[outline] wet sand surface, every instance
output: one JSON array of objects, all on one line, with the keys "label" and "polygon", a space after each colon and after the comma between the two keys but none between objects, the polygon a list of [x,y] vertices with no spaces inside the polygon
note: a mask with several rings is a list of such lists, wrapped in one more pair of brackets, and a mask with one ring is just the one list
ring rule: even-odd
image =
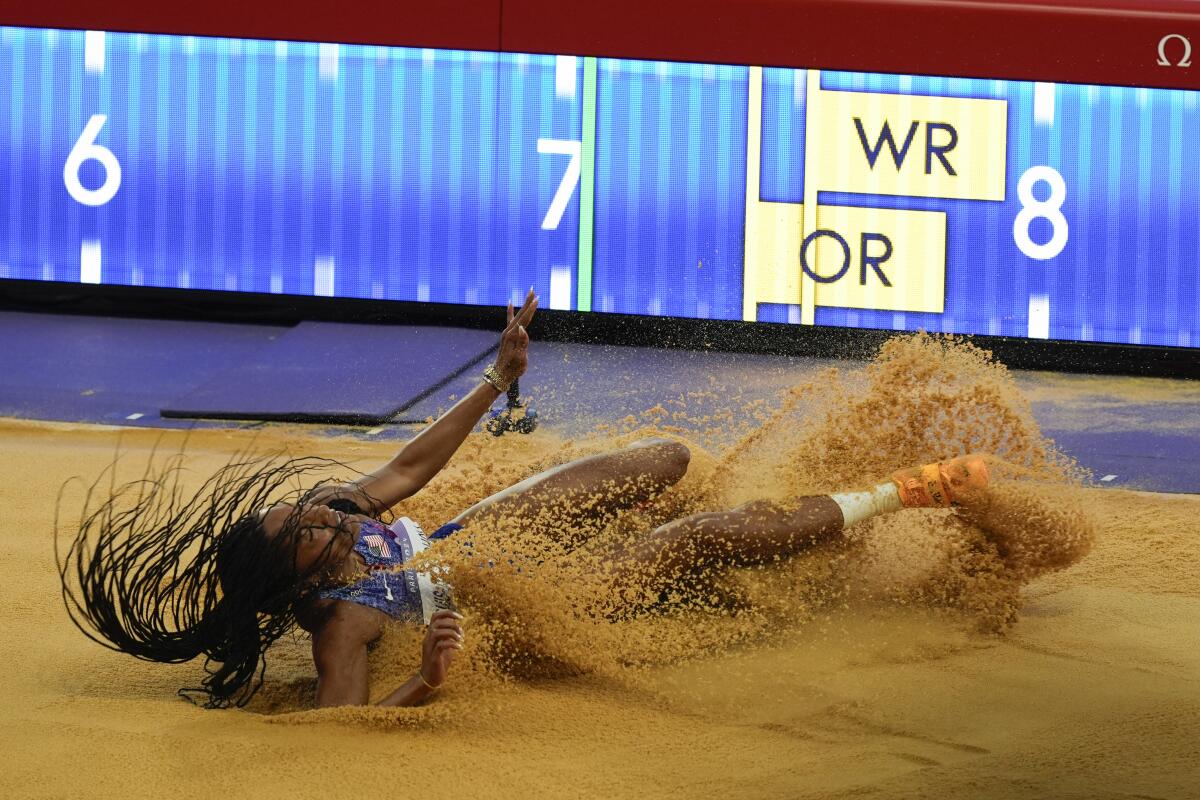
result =
[{"label": "wet sand surface", "polygon": [[[654,431],[683,437],[693,449],[691,476],[661,515],[871,482],[939,447],[1002,449],[1046,498],[1087,513],[1097,532],[1063,562],[1013,566],[1013,553],[1042,540],[1016,528],[1005,559],[946,512],[903,512],[855,528],[849,545],[817,549],[779,568],[735,574],[746,612],[703,603],[605,625],[560,619],[564,573],[460,581],[471,643],[438,697],[422,709],[310,709],[314,673],[304,637],[284,637],[270,652],[266,686],[246,710],[206,711],[175,696],[177,688],[197,683],[201,666],[144,663],[90,643],[66,617],[53,547],[56,497],[65,478],[98,476],[120,448],[123,476],[138,476],[152,450],[187,453],[184,483],[192,486],[243,450],[329,456],[367,470],[392,456],[396,444],[318,435],[287,425],[256,431],[156,431],[0,420],[5,522],[0,531],[0,626],[7,669],[0,730],[5,755],[0,794],[6,797],[330,797],[384,793],[436,797],[690,797],[717,792],[727,797],[982,798],[1192,798],[1200,793],[1200,497],[1094,488],[1038,440],[1017,382],[952,352],[940,368],[956,377],[935,391],[921,372],[929,344],[897,352],[873,373],[815,377],[823,398],[813,406],[810,388],[752,408],[676,415],[671,406],[567,441],[551,427],[528,437],[472,436],[442,476],[397,510],[432,528],[483,495],[543,467]],[[397,629],[372,654],[372,697],[379,698],[417,666],[416,632]],[[845,407],[905,391],[911,402],[875,408],[882,428],[846,431]],[[943,437],[886,435],[906,408],[939,427]],[[62,526],[69,532],[82,496],[77,483],[64,493]],[[495,618],[535,620],[505,640]],[[609,537],[614,541],[640,521],[626,518]],[[533,667],[521,661],[542,653],[554,657]]]}]

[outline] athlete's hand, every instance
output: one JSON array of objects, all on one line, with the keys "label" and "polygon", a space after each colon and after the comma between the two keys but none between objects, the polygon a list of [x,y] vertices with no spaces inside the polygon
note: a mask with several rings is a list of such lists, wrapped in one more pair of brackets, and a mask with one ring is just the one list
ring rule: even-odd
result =
[{"label": "athlete's hand", "polygon": [[462,649],[464,640],[463,631],[459,622],[463,619],[460,614],[449,610],[439,610],[432,615],[422,646],[421,676],[430,684],[435,687],[442,685],[446,679],[451,662],[458,651]]},{"label": "athlete's hand", "polygon": [[531,287],[521,308],[515,313],[511,301],[507,307],[507,326],[502,334],[499,350],[495,362],[495,367],[505,381],[510,382],[523,375],[527,367],[527,351],[529,340],[526,328],[532,320],[538,304],[538,298]]}]

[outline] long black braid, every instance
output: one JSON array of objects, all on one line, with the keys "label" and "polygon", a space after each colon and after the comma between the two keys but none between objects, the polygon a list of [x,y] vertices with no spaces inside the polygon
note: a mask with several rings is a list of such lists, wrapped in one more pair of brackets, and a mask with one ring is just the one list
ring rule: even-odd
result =
[{"label": "long black braid", "polygon": [[[117,487],[110,464],[107,498],[92,506],[103,475],[88,490],[76,535],[64,553],[59,554],[57,513],[55,525],[55,548],[64,601],[72,621],[86,636],[106,647],[154,662],[181,663],[204,655],[206,676],[200,687],[180,689],[180,694],[200,693],[208,707],[244,706],[262,685],[267,648],[296,625],[297,607],[315,576],[328,567],[325,557],[303,575],[294,568],[303,494],[300,479],[344,465],[323,459],[236,458],[211,476],[193,496],[185,498],[178,484],[183,455],[176,455],[157,473]],[[276,536],[266,536],[257,513],[269,505],[291,501],[294,509]]]}]

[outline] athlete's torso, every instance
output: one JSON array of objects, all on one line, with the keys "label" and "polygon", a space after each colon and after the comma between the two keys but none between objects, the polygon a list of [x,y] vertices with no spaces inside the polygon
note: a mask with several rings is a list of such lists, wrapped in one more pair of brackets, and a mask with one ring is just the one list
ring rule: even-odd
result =
[{"label": "athlete's torso", "polygon": [[402,568],[414,555],[428,547],[428,540],[418,524],[406,517],[401,517],[389,527],[376,520],[363,517],[353,551],[369,573],[348,584],[318,589],[317,601],[344,601],[380,611],[392,619],[419,624],[427,618],[426,608],[432,600],[432,584],[426,576]]}]

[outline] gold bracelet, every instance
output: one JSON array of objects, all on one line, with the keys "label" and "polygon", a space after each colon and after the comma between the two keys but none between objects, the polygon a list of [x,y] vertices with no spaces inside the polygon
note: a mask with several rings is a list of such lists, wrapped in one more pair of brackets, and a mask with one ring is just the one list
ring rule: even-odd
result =
[{"label": "gold bracelet", "polygon": [[490,365],[484,369],[483,380],[489,384],[502,394],[508,392],[509,384],[504,381],[499,372],[494,365]]},{"label": "gold bracelet", "polygon": [[418,676],[420,680],[428,689],[436,691],[443,684],[434,685],[428,682],[424,677],[422,671],[418,668]]}]

